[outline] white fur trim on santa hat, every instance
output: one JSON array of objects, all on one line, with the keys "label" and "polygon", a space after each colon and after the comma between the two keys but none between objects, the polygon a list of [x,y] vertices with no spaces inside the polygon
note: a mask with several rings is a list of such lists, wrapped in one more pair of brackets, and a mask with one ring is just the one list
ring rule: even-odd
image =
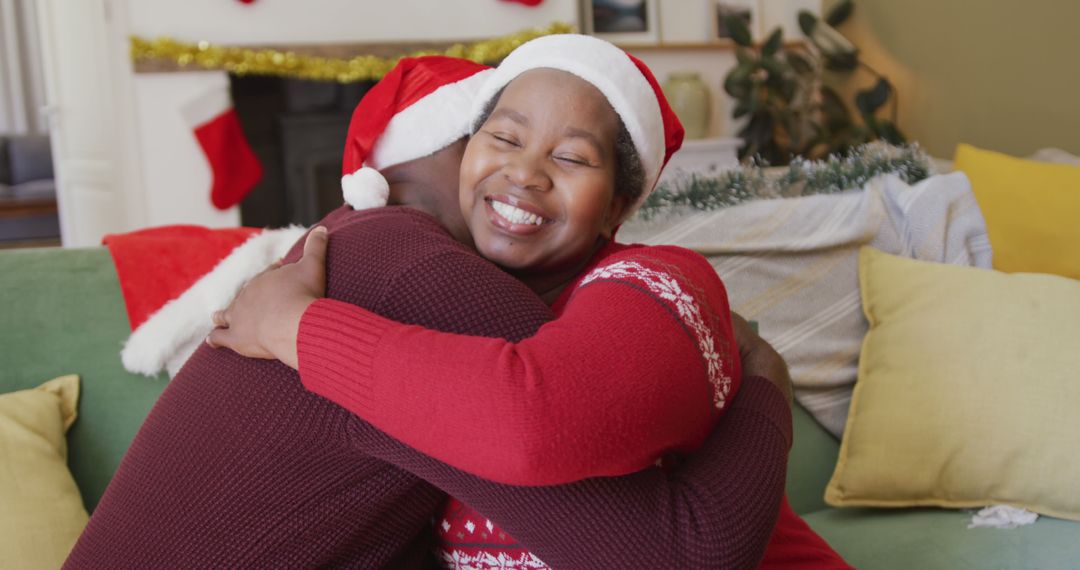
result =
[{"label": "white fur trim on santa hat", "polygon": [[624,123],[639,154],[645,173],[645,187],[642,193],[642,202],[656,183],[663,164],[666,149],[664,123],[657,94],[650,83],[623,50],[604,40],[590,36],[575,34],[557,34],[534,39],[517,48],[495,69],[474,100],[472,116],[475,121],[481,117],[488,103],[499,91],[520,74],[533,69],[544,68],[558,69],[580,77],[594,86],[603,94]]},{"label": "white fur trim on santa hat", "polygon": [[288,228],[264,231],[253,236],[232,251],[209,272],[178,297],[165,304],[134,331],[126,342],[121,354],[123,366],[127,371],[154,376],[164,368],[168,370],[170,377],[174,376],[194,351],[214,327],[211,318],[213,312],[227,307],[245,283],[286,254],[306,230],[296,226]]},{"label": "white fur trim on santa hat", "polygon": [[385,178],[375,169],[365,166],[351,174],[347,174],[342,177],[342,188],[344,200],[355,210],[361,210],[385,206],[388,200],[389,186]]},{"label": "white fur trim on santa hat", "polygon": [[365,164],[377,169],[381,169],[430,155],[469,135],[471,126],[470,113],[475,97],[493,70],[484,69],[464,79],[440,87],[395,115],[379,138]]}]

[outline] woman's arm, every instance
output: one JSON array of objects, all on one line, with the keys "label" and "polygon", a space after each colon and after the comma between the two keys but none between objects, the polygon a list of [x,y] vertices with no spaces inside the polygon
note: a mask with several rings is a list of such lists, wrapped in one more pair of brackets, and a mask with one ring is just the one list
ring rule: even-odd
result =
[{"label": "woman's arm", "polygon": [[[721,405],[736,387],[738,371],[724,291],[707,263],[695,267],[676,254],[657,260],[630,259],[621,265],[608,264],[576,292],[561,316],[521,342],[443,333],[398,323],[346,303],[322,298],[309,306],[300,323],[298,345],[301,378],[311,390],[347,408],[408,445],[466,471],[499,482],[524,485],[559,484],[593,476],[625,474],[647,467],[667,451],[689,451],[703,442]],[[659,286],[620,271],[622,267],[643,267]],[[713,311],[725,317],[706,323]],[[402,275],[403,283],[419,276]]]}]

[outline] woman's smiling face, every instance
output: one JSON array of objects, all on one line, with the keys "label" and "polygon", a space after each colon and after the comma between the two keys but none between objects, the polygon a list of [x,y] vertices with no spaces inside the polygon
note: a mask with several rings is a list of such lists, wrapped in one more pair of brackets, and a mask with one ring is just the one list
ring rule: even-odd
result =
[{"label": "woman's smiling face", "polygon": [[464,153],[460,175],[460,206],[481,255],[521,276],[546,275],[567,281],[583,267],[601,242],[600,236],[610,237],[626,200],[615,196],[615,142],[620,128],[617,116],[605,97],[591,84],[571,74],[553,69],[532,69],[507,84],[490,116],[472,137]]}]

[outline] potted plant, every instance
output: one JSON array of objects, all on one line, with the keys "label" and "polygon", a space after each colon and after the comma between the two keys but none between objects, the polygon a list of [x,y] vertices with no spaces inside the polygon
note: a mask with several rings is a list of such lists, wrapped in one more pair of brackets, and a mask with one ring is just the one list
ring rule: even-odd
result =
[{"label": "potted plant", "polygon": [[[740,150],[740,159],[755,158],[772,165],[786,165],[795,157],[817,159],[835,153],[843,153],[860,144],[879,139],[894,144],[905,143],[905,138],[896,126],[897,102],[893,88],[887,79],[860,59],[858,49],[834,28],[850,18],[854,8],[853,0],[846,0],[836,5],[822,20],[806,10],[799,13],[799,23],[807,41],[785,46],[781,29],[774,30],[762,44],[755,44],[745,23],[737,18],[727,18],[726,23],[737,46],[737,64],[725,77],[724,90],[736,100],[733,117],[748,119],[737,135],[745,141]],[[853,114],[839,93],[824,81],[825,71],[850,74],[860,70],[871,73],[876,79],[874,86],[856,92],[854,104],[857,114]],[[891,99],[892,103],[889,117],[880,117],[879,113]]]}]

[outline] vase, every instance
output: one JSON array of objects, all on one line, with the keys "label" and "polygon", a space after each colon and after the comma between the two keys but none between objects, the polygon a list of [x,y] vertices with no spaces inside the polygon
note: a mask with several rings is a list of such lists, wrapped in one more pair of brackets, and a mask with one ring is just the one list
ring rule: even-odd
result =
[{"label": "vase", "polygon": [[685,139],[702,139],[708,135],[710,120],[710,96],[709,89],[701,79],[698,72],[672,72],[662,86],[664,94],[673,110],[685,129]]}]

